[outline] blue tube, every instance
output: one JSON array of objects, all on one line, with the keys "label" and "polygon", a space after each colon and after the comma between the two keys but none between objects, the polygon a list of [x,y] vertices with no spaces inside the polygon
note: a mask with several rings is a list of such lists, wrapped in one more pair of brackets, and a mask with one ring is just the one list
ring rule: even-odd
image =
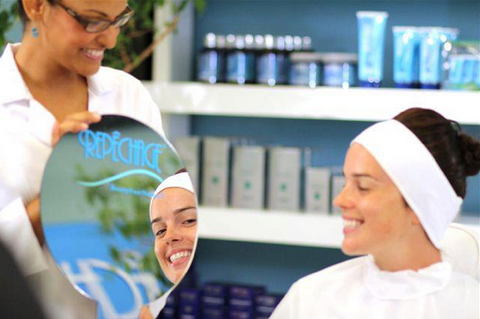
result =
[{"label": "blue tube", "polygon": [[397,88],[414,88],[419,86],[419,61],[420,37],[415,27],[393,27],[394,43],[394,81]]},{"label": "blue tube", "polygon": [[442,43],[440,37],[441,35],[440,28],[423,28],[420,32],[422,38],[420,50],[420,77],[421,87],[428,89],[440,88],[441,78],[441,47]]},{"label": "blue tube", "polygon": [[464,64],[463,66],[462,79],[461,78],[462,84],[468,85],[466,84],[473,84],[474,82],[474,71],[476,62],[474,58],[474,57],[469,56],[464,59]]},{"label": "blue tube", "polygon": [[444,77],[444,70],[443,65],[446,58],[442,56],[442,49],[446,42],[455,40],[459,30],[434,27],[432,28],[420,28],[421,43],[420,48],[420,79],[421,87],[429,89],[432,88],[440,88],[440,85]]},{"label": "blue tube", "polygon": [[467,54],[460,54],[458,55],[451,55],[449,60],[450,62],[450,68],[448,76],[447,87],[448,89],[459,90],[480,90],[480,56],[471,55]]},{"label": "blue tube", "polygon": [[359,60],[358,62],[360,86],[369,87],[380,87],[383,79],[384,38],[388,13],[384,12],[375,12],[357,11],[359,44],[358,51]]},{"label": "blue tube", "polygon": [[480,90],[480,56],[478,56],[477,55],[476,60],[474,67],[473,75],[474,81],[476,85],[476,89],[479,90]]},{"label": "blue tube", "polygon": [[446,70],[448,67],[448,56],[452,49],[452,42],[456,40],[458,35],[459,31],[458,29],[450,28],[440,28],[441,35],[440,36],[441,45],[441,49],[440,72],[440,78],[441,82],[444,82],[446,74]]},{"label": "blue tube", "polygon": [[450,67],[448,80],[450,88],[454,89],[459,87],[462,83],[462,76],[465,57],[461,55],[453,55],[451,56],[450,57]]}]

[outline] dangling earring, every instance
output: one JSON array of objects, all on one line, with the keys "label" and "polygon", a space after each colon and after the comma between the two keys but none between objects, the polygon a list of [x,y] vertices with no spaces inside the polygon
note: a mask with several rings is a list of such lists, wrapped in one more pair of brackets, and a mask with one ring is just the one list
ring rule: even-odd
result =
[{"label": "dangling earring", "polygon": [[31,31],[33,38],[38,38],[39,34],[38,28],[36,27],[32,27]]}]

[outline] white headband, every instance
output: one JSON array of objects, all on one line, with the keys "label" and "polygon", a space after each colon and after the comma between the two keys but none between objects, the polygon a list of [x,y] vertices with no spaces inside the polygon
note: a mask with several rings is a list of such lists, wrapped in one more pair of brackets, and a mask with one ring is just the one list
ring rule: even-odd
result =
[{"label": "white headband", "polygon": [[182,188],[194,194],[193,184],[192,183],[188,173],[184,172],[183,173],[179,173],[168,177],[158,186],[154,193],[150,202],[150,207],[149,212],[151,212],[154,199],[156,198],[159,193],[168,188]]},{"label": "white headband", "polygon": [[436,248],[441,248],[442,241],[447,228],[460,210],[462,199],[457,196],[453,188],[432,155],[420,140],[406,127],[395,119],[375,124],[358,135],[352,142],[360,144],[365,147],[368,151],[378,162],[399,190],[411,209],[415,212],[428,236]]}]

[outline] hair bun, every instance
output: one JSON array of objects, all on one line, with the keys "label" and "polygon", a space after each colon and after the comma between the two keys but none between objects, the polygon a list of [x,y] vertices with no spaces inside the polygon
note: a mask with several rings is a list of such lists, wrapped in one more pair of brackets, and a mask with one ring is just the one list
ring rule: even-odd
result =
[{"label": "hair bun", "polygon": [[463,133],[459,133],[459,138],[460,146],[462,150],[465,163],[465,176],[474,176],[478,174],[480,170],[480,142],[477,141],[472,137]]}]

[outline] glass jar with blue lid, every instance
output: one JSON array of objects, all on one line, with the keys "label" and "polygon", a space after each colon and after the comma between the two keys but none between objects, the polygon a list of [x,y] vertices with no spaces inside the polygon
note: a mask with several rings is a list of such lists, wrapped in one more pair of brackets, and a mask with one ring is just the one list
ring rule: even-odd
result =
[{"label": "glass jar with blue lid", "polygon": [[291,67],[290,66],[289,84],[294,85],[308,86],[314,88],[321,84],[321,68],[320,64],[322,55],[321,53],[309,52],[295,52],[290,55]]},{"label": "glass jar with blue lid", "polygon": [[357,65],[358,61],[357,54],[349,53],[322,53],[320,59],[323,66],[323,85],[327,86],[348,88],[352,86],[356,85],[357,71]]}]

